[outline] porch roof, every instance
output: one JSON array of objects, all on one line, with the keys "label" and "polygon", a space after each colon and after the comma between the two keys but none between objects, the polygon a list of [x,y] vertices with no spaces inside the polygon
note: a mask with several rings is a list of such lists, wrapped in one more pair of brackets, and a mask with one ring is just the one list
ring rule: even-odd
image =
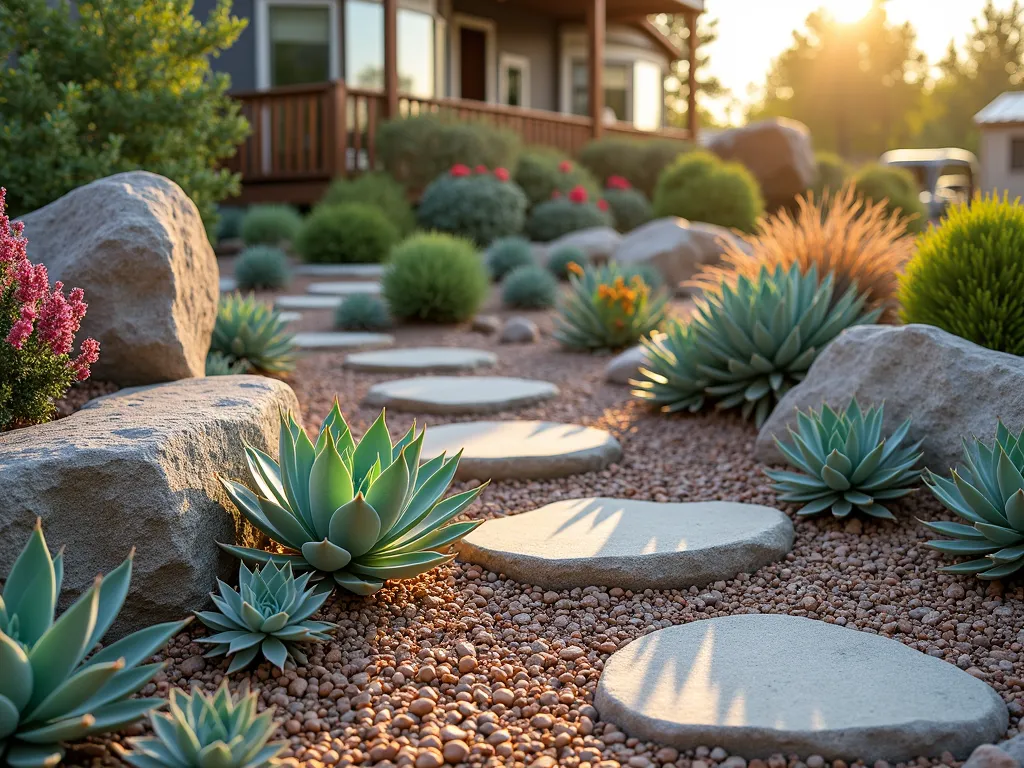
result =
[{"label": "porch roof", "polygon": [[[664,13],[704,12],[704,0],[606,0],[606,12],[609,20],[635,19],[655,14]],[[498,0],[513,5],[530,8],[538,12],[562,18],[582,18],[593,0]]]}]

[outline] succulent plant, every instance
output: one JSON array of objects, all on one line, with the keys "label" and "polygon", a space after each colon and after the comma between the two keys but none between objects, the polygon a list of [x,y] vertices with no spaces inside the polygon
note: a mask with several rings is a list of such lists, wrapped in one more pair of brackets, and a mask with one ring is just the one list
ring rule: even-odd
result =
[{"label": "succulent plant", "polygon": [[108,575],[100,578],[56,620],[54,615],[63,577],[63,553],[51,558],[39,521],[7,577],[0,600],[0,765],[29,768],[57,766],[66,752],[62,744],[96,734],[116,730],[138,719],[164,702],[157,698],[129,698],[163,669],[163,663],[142,664],[191,620],[154,625],[110,644],[84,661],[116,619],[129,590],[133,555]]},{"label": "succulent plant", "polygon": [[131,740],[133,751],[125,755],[125,761],[136,768],[259,768],[278,764],[274,758],[287,746],[282,742],[268,743],[276,728],[272,707],[257,715],[258,695],[254,692],[249,694],[247,686],[236,700],[230,695],[225,678],[215,695],[210,696],[194,686],[190,695],[179,689],[171,689],[167,712],[149,716],[156,736]]},{"label": "succulent plant", "polygon": [[263,657],[282,670],[288,657],[303,665],[308,658],[296,644],[329,639],[327,633],[337,627],[332,623],[309,620],[329,596],[331,590],[319,585],[309,587],[312,571],[295,578],[290,563],[279,566],[271,561],[262,567],[249,570],[243,562],[239,567],[239,590],[235,589],[218,579],[219,595],[210,593],[218,611],[201,611],[193,612],[202,623],[218,633],[197,641],[215,646],[206,657],[233,656],[227,672],[231,674],[248,666],[262,653]]},{"label": "succulent plant", "polygon": [[296,362],[294,336],[285,330],[286,325],[281,319],[279,313],[270,306],[257,300],[254,295],[243,296],[236,293],[222,297],[211,341],[210,353],[219,353],[233,361],[244,361],[249,367],[263,373],[274,374],[285,373],[294,369]]},{"label": "succulent plant", "polygon": [[451,545],[474,529],[480,522],[450,522],[476,499],[486,485],[440,500],[455,474],[462,452],[448,460],[444,454],[421,464],[420,456],[425,430],[416,435],[414,426],[394,445],[382,412],[357,444],[339,408],[338,401],[322,424],[315,445],[290,413],[281,415],[280,466],[270,456],[247,444],[245,448],[249,470],[259,494],[236,482],[221,478],[222,483],[243,517],[287,550],[285,554],[273,554],[259,550],[221,544],[224,549],[249,563],[290,563],[297,572],[312,571],[359,595],[369,595],[379,590],[387,579],[413,578],[454,558],[447,552]]},{"label": "succulent plant", "polygon": [[741,408],[744,419],[752,416],[760,427],[784,394],[803,377],[824,346],[848,327],[874,321],[880,310],[865,311],[865,299],[853,286],[834,303],[832,275],[819,281],[815,266],[803,273],[797,263],[790,267],[762,268],[756,277],[739,276],[734,285],[723,281],[716,292],[705,291],[688,323],[672,323],[663,337],[644,340],[646,365],[641,367],[633,395],[660,407],[663,412],[697,411],[712,402],[719,409]]},{"label": "succulent plant", "polygon": [[246,360],[235,360],[227,356],[220,352],[212,351],[207,355],[205,366],[205,376],[211,376],[234,375],[241,375],[249,373],[250,367]]},{"label": "succulent plant", "polygon": [[976,574],[983,579],[1001,579],[1024,567],[1024,445],[1024,431],[1014,436],[1000,420],[997,427],[995,444],[991,448],[977,438],[963,440],[965,466],[953,471],[951,480],[926,471],[925,484],[942,503],[965,522],[922,522],[928,529],[952,539],[929,541],[927,547],[950,555],[973,556],[978,558],[941,568],[947,573]]},{"label": "succulent plant", "polygon": [[914,491],[913,484],[921,474],[915,467],[921,457],[920,442],[908,446],[902,445],[910,426],[909,418],[888,439],[882,436],[884,406],[869,408],[865,414],[854,398],[844,412],[832,410],[826,403],[819,412],[797,413],[798,431],[789,430],[792,442],[787,444],[775,437],[775,442],[788,461],[803,472],[769,470],[764,473],[775,482],[774,488],[782,501],[804,503],[799,515],[819,514],[830,508],[835,517],[845,517],[856,509],[876,518],[895,519],[882,502],[900,498]]},{"label": "succulent plant", "polygon": [[575,264],[584,269],[588,268],[590,264],[589,254],[578,246],[566,245],[553,250],[547,258],[547,268],[560,280],[568,280],[570,275],[569,264]]}]

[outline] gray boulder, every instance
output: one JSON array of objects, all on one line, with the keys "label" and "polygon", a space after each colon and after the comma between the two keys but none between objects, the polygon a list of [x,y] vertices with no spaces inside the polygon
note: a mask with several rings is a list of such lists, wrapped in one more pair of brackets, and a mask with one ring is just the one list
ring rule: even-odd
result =
[{"label": "gray boulder", "polygon": [[237,562],[220,550],[216,542],[259,544],[259,536],[239,516],[218,482],[215,473],[247,483],[242,439],[276,456],[279,408],[299,410],[293,390],[277,380],[254,376],[221,376],[125,390],[96,400],[64,420],[0,434],[0,496],[4,501],[4,513],[0,517],[0,574],[8,572],[38,517],[42,518],[48,543],[53,550],[67,544],[63,596],[73,599],[89,586],[97,574],[111,571],[135,547],[132,587],[116,628],[121,633],[160,621],[176,619],[205,606],[217,577],[226,578],[237,571]]},{"label": "gray boulder", "polygon": [[539,341],[541,337],[541,333],[537,324],[528,318],[516,316],[506,321],[502,329],[499,339],[500,343],[535,343]]},{"label": "gray boulder", "polygon": [[807,190],[815,180],[816,166],[810,133],[806,125],[790,119],[776,118],[724,131],[715,136],[708,145],[709,149],[724,159],[738,161],[747,167],[759,182],[769,209],[785,205]]},{"label": "gray boulder", "polygon": [[569,233],[547,244],[546,254],[549,255],[564,247],[572,247],[581,249],[592,261],[600,263],[606,261],[611,258],[622,240],[622,235],[610,227],[594,227]]},{"label": "gray boulder", "polygon": [[868,325],[848,329],[827,347],[810,368],[806,379],[785,396],[762,427],[756,442],[756,457],[768,463],[782,460],[771,436],[788,437],[787,426],[794,426],[796,409],[820,408],[824,401],[835,407],[845,407],[854,396],[863,407],[885,403],[885,429],[891,431],[908,418],[912,418],[909,440],[923,440],[924,463],[934,471],[944,473],[962,461],[961,437],[975,435],[991,443],[1000,417],[1014,431],[1024,426],[1024,358],[986,349],[934,327],[922,325],[894,326]]},{"label": "gray boulder", "polygon": [[[627,384],[639,375],[639,367],[645,364],[644,346],[638,345],[627,349],[610,360],[605,368],[604,377],[607,382],[618,384]],[[652,336],[656,338],[666,335],[656,331]]]},{"label": "gray boulder", "polygon": [[52,280],[62,280],[66,286],[83,288],[89,307],[78,338],[95,337],[101,344],[100,360],[93,368],[93,378],[125,385],[149,384],[203,375],[218,304],[219,276],[216,259],[196,207],[175,182],[150,172],[135,171],[104,178],[76,189],[43,208],[23,216],[30,258],[46,265]]}]

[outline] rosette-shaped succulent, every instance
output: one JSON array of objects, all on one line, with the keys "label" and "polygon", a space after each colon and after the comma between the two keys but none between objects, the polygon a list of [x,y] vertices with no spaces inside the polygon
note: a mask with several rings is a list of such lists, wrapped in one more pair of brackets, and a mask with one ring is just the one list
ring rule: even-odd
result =
[{"label": "rosette-shaped succulent", "polygon": [[296,362],[294,336],[286,331],[286,325],[281,319],[279,313],[267,304],[259,301],[251,294],[246,296],[236,293],[221,298],[211,342],[210,354],[218,353],[232,362],[244,363],[249,370],[271,374],[286,373],[294,369]]},{"label": "rosette-shaped succulent", "polygon": [[114,730],[130,724],[164,702],[157,698],[129,698],[162,670],[163,663],[143,664],[190,620],[160,624],[139,631],[109,645],[83,661],[98,644],[117,617],[129,590],[132,566],[132,557],[105,577],[101,577],[56,620],[54,615],[63,576],[62,553],[51,559],[39,522],[7,576],[0,601],[0,764],[18,768],[49,768],[60,763],[65,753],[63,743]]},{"label": "rosette-shaped succulent", "polygon": [[322,425],[315,445],[290,414],[281,416],[280,465],[268,455],[247,444],[245,448],[249,469],[258,494],[237,482],[220,478],[230,497],[246,519],[287,550],[285,554],[273,554],[259,550],[221,544],[222,548],[249,563],[290,563],[297,572],[313,570],[356,594],[369,595],[379,590],[387,579],[412,578],[455,558],[447,553],[452,544],[478,526],[479,522],[451,523],[482,491],[485,485],[441,500],[455,475],[461,453],[447,460],[444,454],[421,464],[420,455],[425,431],[415,434],[415,425],[393,445],[383,411],[357,444],[336,402]]},{"label": "rosette-shaped succulent", "polygon": [[233,656],[227,674],[246,668],[262,652],[263,657],[282,670],[288,657],[303,665],[308,659],[297,644],[329,639],[328,633],[337,627],[332,623],[310,620],[330,594],[331,589],[321,586],[309,587],[312,571],[295,578],[290,562],[280,566],[271,562],[251,571],[242,563],[239,569],[239,589],[235,590],[218,579],[220,595],[210,593],[218,611],[200,611],[195,613],[202,623],[218,633],[197,642],[214,645],[207,657]]},{"label": "rosette-shaped succulent", "polygon": [[277,764],[276,757],[286,746],[283,742],[268,743],[276,728],[272,707],[257,715],[258,695],[244,690],[237,699],[232,699],[225,679],[213,697],[194,687],[190,695],[178,689],[171,689],[167,712],[149,716],[156,736],[131,740],[133,751],[125,755],[124,760],[137,768],[260,768]]},{"label": "rosette-shaped succulent", "polygon": [[926,472],[925,483],[941,502],[965,522],[922,522],[927,528],[952,539],[931,541],[926,546],[944,553],[957,556],[975,556],[973,559],[942,568],[947,573],[976,574],[983,579],[1000,579],[1015,573],[1024,566],[1024,448],[1024,432],[1014,435],[1000,421],[997,428],[995,445],[991,448],[977,438],[963,441],[965,466],[952,472],[952,480]]},{"label": "rosette-shaped succulent", "polygon": [[705,292],[687,325],[676,323],[662,339],[644,340],[646,365],[641,367],[634,395],[660,407],[665,412],[684,410],[695,412],[711,402],[719,409],[741,408],[744,419],[752,416],[760,427],[784,394],[803,377],[824,346],[848,327],[876,320],[880,311],[865,311],[865,297],[857,293],[855,285],[833,303],[833,276],[819,280],[815,267],[802,274],[799,264],[788,267],[762,268],[756,278],[740,275],[733,285],[723,280],[718,292]]},{"label": "rosette-shaped succulent", "polygon": [[819,412],[797,413],[798,431],[789,430],[792,442],[784,443],[776,437],[775,442],[788,461],[803,472],[766,471],[782,501],[805,504],[797,514],[810,516],[830,509],[835,517],[845,517],[856,509],[876,518],[895,519],[882,502],[897,499],[910,494],[921,472],[914,468],[921,457],[920,444],[902,445],[910,426],[909,418],[887,439],[882,436],[884,406],[870,408],[864,414],[855,398],[844,412],[832,410],[826,403]]}]

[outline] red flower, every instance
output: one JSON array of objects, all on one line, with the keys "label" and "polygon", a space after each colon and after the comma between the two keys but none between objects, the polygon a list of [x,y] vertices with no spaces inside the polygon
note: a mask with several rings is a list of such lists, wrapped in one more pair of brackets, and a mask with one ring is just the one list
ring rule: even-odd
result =
[{"label": "red flower", "polygon": [[606,186],[610,189],[625,190],[632,188],[630,182],[624,176],[613,175],[608,178]]},{"label": "red flower", "polygon": [[571,162],[566,160],[559,163],[559,171],[566,174],[572,171],[573,166]]},{"label": "red flower", "polygon": [[579,204],[580,203],[586,203],[588,199],[588,195],[586,190],[582,185],[578,185],[570,191],[568,196],[571,202]]},{"label": "red flower", "polygon": [[71,362],[71,366],[75,371],[77,381],[83,381],[89,378],[90,374],[90,366],[99,359],[99,351],[100,347],[99,342],[92,338],[87,338],[82,342],[80,354]]},{"label": "red flower", "polygon": [[463,164],[457,164],[452,166],[450,173],[451,176],[456,178],[469,176],[471,172],[469,167]]},{"label": "red flower", "polygon": [[475,173],[482,175],[486,174],[490,171],[488,169],[485,165],[481,164],[475,167]]},{"label": "red flower", "polygon": [[609,205],[606,199],[599,199],[597,202],[597,207],[603,212],[607,212],[609,209]]},{"label": "red flower", "polygon": [[510,178],[510,174],[508,170],[502,167],[499,167],[494,170],[494,175],[499,181],[504,182],[508,182]]}]

